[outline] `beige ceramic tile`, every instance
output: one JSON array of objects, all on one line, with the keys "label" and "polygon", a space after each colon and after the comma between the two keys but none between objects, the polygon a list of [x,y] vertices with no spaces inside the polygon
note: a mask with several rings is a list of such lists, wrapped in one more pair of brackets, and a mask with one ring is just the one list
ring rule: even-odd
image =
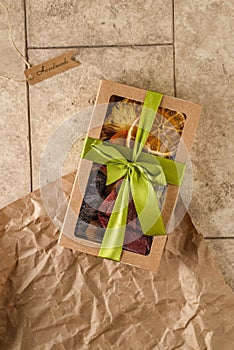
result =
[{"label": "beige ceramic tile", "polygon": [[[80,49],[77,56],[82,65],[78,67],[49,79],[34,86],[30,87],[30,99],[32,126],[33,175],[33,188],[39,187],[39,169],[42,156],[48,142],[51,138],[55,131],[62,123],[66,119],[85,107],[92,106],[94,102],[98,89],[100,79],[108,79],[142,88],[155,90],[172,95],[173,91],[173,56],[172,47],[168,46],[158,46],[160,47],[107,48]],[[35,64],[61,53],[62,50],[30,50],[29,52],[31,61]],[[56,149],[52,152],[50,166],[53,166],[53,162],[57,159],[60,148],[64,146],[64,139]],[[77,156],[76,161],[72,165],[72,171],[77,162]],[[61,137],[63,140],[66,135]]]},{"label": "beige ceramic tile", "polygon": [[[9,81],[0,78],[0,171],[0,207],[7,205],[10,202],[30,191],[30,174],[28,136],[27,97],[26,99],[26,84]],[[6,14],[1,6],[0,9],[0,53],[1,57],[0,64],[0,74],[19,79],[24,79],[23,71],[24,69],[24,64],[20,59],[9,40],[7,20]],[[24,52],[24,21],[23,2],[19,0],[13,2],[9,0],[3,2],[8,6],[11,18],[15,41],[19,48]]]},{"label": "beige ceramic tile", "polygon": [[233,226],[230,219],[233,214],[234,201],[233,190],[234,185],[233,160],[233,115],[232,111],[233,91],[233,64],[232,53],[234,52],[233,41],[231,37],[231,2],[208,0],[197,0],[193,1],[177,0],[175,4],[176,72],[177,90],[177,96],[199,102],[204,106],[203,112],[192,153],[195,181],[193,199],[190,209],[190,213],[197,228],[204,236],[234,236]]},{"label": "beige ceramic tile", "polygon": [[226,281],[232,288],[234,291],[234,263],[233,259],[234,253],[234,239],[206,239],[206,243],[207,243],[209,247],[214,259],[222,272]]},{"label": "beige ceramic tile", "polygon": [[155,1],[149,0],[142,1],[136,0],[125,1],[107,0],[98,1],[90,0],[82,0],[78,1],[72,0],[44,0],[40,1],[34,0],[27,0],[27,4],[29,35],[29,46],[39,47],[46,46],[69,46],[73,45],[80,46],[107,45],[142,44],[168,43],[172,42],[172,0],[159,0]]}]

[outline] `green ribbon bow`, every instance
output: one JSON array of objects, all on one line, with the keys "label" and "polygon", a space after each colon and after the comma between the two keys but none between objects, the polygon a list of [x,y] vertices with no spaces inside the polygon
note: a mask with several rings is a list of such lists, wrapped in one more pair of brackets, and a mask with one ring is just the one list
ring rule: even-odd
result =
[{"label": "green ribbon bow", "polygon": [[111,184],[123,178],[103,239],[99,253],[100,257],[111,259],[116,261],[120,261],[126,228],[128,213],[128,208],[130,193],[131,192],[136,211],[140,222],[143,234],[151,236],[167,234],[165,228],[161,215],[155,190],[153,185],[158,185],[165,186],[167,183],[179,186],[182,181],[185,169],[185,165],[181,163],[149,154],[142,151],[152,126],[157,111],[163,95],[155,92],[147,91],[141,115],[133,149],[88,137],[87,136],[81,157],[100,164],[105,164],[107,168],[107,176],[106,185]]}]

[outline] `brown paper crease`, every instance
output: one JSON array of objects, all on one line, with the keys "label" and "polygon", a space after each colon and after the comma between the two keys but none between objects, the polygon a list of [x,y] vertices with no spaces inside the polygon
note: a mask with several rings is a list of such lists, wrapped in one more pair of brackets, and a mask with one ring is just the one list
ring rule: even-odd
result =
[{"label": "brown paper crease", "polygon": [[[197,232],[187,214],[174,233],[170,234],[162,258],[159,272],[155,274],[145,270],[70,250],[57,245],[59,232],[46,213],[38,190],[2,209],[0,215],[0,350],[51,349],[100,350],[118,349],[135,350],[175,350],[232,350],[234,342],[234,323],[233,319],[234,303],[233,293],[215,264],[201,235]],[[75,176],[71,175],[64,178],[64,191],[68,194]],[[52,185],[52,190],[56,192],[56,182]],[[59,208],[60,213],[65,211],[65,203],[63,209]]]}]

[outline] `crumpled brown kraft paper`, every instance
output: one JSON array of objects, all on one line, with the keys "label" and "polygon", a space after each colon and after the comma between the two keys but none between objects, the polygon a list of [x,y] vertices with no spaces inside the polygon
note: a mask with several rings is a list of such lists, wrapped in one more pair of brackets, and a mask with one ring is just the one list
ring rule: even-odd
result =
[{"label": "crumpled brown kraft paper", "polygon": [[[136,350],[172,350],[176,349],[187,350],[232,350],[234,345],[234,323],[233,319],[234,297],[215,264],[201,235],[197,232],[187,214],[174,233],[170,234],[163,255],[159,272],[155,274],[145,270],[70,250],[57,245],[59,232],[46,213],[38,190],[0,210],[0,249],[1,253],[0,266],[0,349],[42,350],[53,349],[84,350],[88,349],[101,350],[117,349]],[[65,180],[65,191],[69,193],[74,177],[69,175]],[[56,192],[56,182],[51,185]]]}]

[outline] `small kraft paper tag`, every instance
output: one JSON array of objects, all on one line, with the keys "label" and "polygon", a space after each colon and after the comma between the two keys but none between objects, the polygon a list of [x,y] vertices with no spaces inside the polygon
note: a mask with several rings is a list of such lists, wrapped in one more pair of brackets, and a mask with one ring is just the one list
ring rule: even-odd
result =
[{"label": "small kraft paper tag", "polygon": [[49,60],[38,65],[37,65],[25,70],[24,73],[29,84],[33,85],[49,78],[53,76],[80,65],[80,64],[81,63],[76,60],[75,55],[77,52],[77,50],[72,50],[68,52],[67,52]]}]

